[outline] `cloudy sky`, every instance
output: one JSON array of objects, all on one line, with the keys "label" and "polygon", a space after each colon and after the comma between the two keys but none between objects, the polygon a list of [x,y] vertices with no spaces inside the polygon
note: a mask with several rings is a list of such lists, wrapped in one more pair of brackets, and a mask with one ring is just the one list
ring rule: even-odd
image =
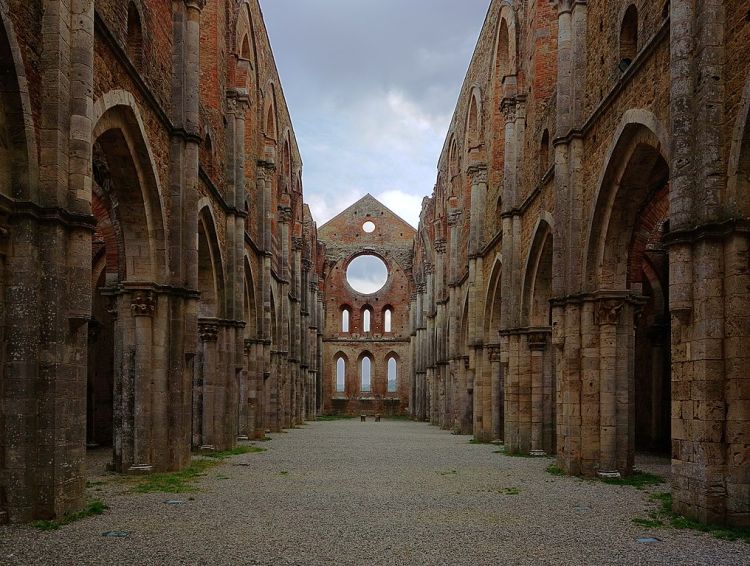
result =
[{"label": "cloudy sky", "polygon": [[457,98],[489,5],[489,0],[260,0],[303,159],[305,197],[319,226],[369,192],[416,227],[423,197],[431,195],[436,177],[436,166]]}]

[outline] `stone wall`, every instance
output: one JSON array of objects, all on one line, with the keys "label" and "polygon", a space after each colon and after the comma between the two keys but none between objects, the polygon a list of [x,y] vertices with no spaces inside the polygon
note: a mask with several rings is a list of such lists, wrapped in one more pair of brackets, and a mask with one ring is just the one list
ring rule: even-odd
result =
[{"label": "stone wall", "polygon": [[319,245],[315,225],[303,203],[300,156],[257,0],[160,2],[151,0],[51,3],[0,1],[0,46],[3,154],[0,158],[0,264],[1,410],[0,425],[0,519],[15,521],[58,517],[83,505],[85,445],[112,446],[114,469],[126,473],[177,470],[189,464],[192,449],[221,450],[233,447],[239,438],[257,437],[315,416],[320,408],[319,375],[323,307],[318,286]]},{"label": "stone wall", "polygon": [[492,2],[440,157],[435,192],[425,203],[415,245],[414,272],[418,293],[411,306],[413,325],[412,416],[485,439],[503,439],[509,452],[556,454],[560,465],[571,474],[632,474],[636,449],[657,450],[672,458],[675,510],[703,521],[747,526],[749,507],[747,438],[750,422],[745,381],[738,370],[748,345],[748,319],[739,313],[747,297],[748,265],[746,251],[748,145],[749,2],[635,2],[624,0],[604,3]]}]

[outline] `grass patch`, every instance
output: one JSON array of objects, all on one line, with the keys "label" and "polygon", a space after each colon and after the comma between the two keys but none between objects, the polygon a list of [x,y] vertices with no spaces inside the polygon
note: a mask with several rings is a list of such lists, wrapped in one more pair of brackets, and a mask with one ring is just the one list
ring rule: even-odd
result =
[{"label": "grass patch", "polygon": [[355,418],[354,416],[346,415],[323,415],[317,417],[315,421],[321,421],[325,422],[328,421],[349,420]]},{"label": "grass patch", "polygon": [[522,492],[519,488],[513,487],[509,487],[501,490],[499,492],[505,495],[518,495]]},{"label": "grass patch", "polygon": [[619,478],[599,478],[601,482],[611,485],[630,486],[640,489],[647,487],[665,483],[664,477],[653,474],[638,471],[634,471],[633,475],[626,476]]},{"label": "grass patch", "polygon": [[267,449],[255,446],[239,446],[230,450],[201,454],[204,456],[215,459],[223,460],[234,456],[252,453],[259,453],[267,451]]},{"label": "grass patch", "polygon": [[552,475],[557,476],[564,476],[565,472],[560,467],[553,463],[554,464],[550,464],[546,469],[546,472]]},{"label": "grass patch", "polygon": [[214,458],[202,460],[194,460],[189,467],[181,471],[169,473],[160,473],[139,477],[133,491],[140,493],[153,493],[157,492],[170,493],[185,493],[198,491],[198,488],[193,484],[201,477],[205,476],[207,471],[212,468],[219,465],[220,461]]},{"label": "grass patch", "polygon": [[66,514],[61,519],[49,520],[42,520],[33,522],[32,526],[44,531],[56,530],[63,526],[85,518],[102,514],[108,508],[106,504],[99,500],[95,500],[88,503],[86,507],[79,511]]},{"label": "grass patch", "polygon": [[703,524],[675,513],[672,508],[672,497],[670,492],[652,494],[649,499],[658,504],[658,508],[649,513],[649,519],[639,518],[632,519],[634,523],[644,527],[653,528],[668,526],[677,529],[688,529],[710,534],[719,540],[736,541],[741,540],[750,545],[750,529]]},{"label": "grass patch", "polygon": [[281,471],[280,470],[279,475],[285,476],[289,475],[289,471]]}]

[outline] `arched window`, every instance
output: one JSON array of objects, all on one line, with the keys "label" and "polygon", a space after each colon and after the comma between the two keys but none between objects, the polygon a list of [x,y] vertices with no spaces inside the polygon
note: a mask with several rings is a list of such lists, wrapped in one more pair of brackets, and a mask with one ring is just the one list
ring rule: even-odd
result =
[{"label": "arched window", "polygon": [[348,308],[343,308],[341,316],[341,331],[344,333],[348,333],[350,330],[350,312]]},{"label": "arched window", "polygon": [[390,308],[386,308],[384,312],[384,332],[388,333],[392,332],[392,311]]},{"label": "arched window", "polygon": [[363,332],[368,334],[371,330],[371,311],[368,307],[363,310]]},{"label": "arched window", "polygon": [[387,366],[387,391],[390,393],[397,392],[398,381],[397,372],[397,361],[394,357],[390,357],[388,361]]},{"label": "arched window", "polygon": [[510,72],[510,39],[507,21],[503,17],[498,35],[498,39],[496,57],[496,73],[499,84],[502,85],[505,78]]},{"label": "arched window", "polygon": [[130,2],[128,9],[127,32],[127,53],[133,63],[137,66],[142,65],[143,45],[143,39],[142,26],[140,14],[134,2]]},{"label": "arched window", "polygon": [[361,392],[371,392],[371,378],[372,364],[371,360],[369,356],[365,356],[361,362]]},{"label": "arched window", "polygon": [[247,61],[251,61],[251,54],[249,40],[247,35],[245,35],[242,40],[240,54],[241,58]]},{"label": "arched window", "polygon": [[336,363],[336,392],[341,393],[345,392],[346,380],[346,363],[344,357],[339,357]]},{"label": "arched window", "polygon": [[543,133],[541,142],[539,159],[541,176],[543,177],[547,172],[549,167],[549,155],[550,149],[549,130],[545,129]]},{"label": "arched window", "polygon": [[626,11],[621,25],[620,36],[620,56],[619,68],[622,73],[627,69],[635,58],[638,51],[638,12],[635,5],[631,4]]}]

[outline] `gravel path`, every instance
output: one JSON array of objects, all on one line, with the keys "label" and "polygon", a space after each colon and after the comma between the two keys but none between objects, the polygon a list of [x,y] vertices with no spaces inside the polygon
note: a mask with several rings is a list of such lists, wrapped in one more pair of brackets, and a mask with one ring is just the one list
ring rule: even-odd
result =
[{"label": "gravel path", "polygon": [[[425,424],[397,421],[364,424],[357,421],[315,422],[261,444],[268,452],[235,456],[199,480],[200,491],[193,494],[133,494],[111,475],[105,484],[89,487],[91,497],[102,497],[111,509],[104,514],[45,533],[31,527],[0,527],[0,564],[130,564],[397,565],[574,564],[750,564],[750,544],[720,541],[709,535],[666,528],[651,530],[632,524],[633,517],[644,517],[652,505],[645,491],[547,474],[548,459],[514,458],[497,453],[494,445],[472,445],[467,436],[455,436]],[[127,538],[104,538],[103,531],[127,531]],[[638,537],[657,537],[659,542],[639,543]],[[185,501],[180,505],[165,504],[170,499]]]}]

